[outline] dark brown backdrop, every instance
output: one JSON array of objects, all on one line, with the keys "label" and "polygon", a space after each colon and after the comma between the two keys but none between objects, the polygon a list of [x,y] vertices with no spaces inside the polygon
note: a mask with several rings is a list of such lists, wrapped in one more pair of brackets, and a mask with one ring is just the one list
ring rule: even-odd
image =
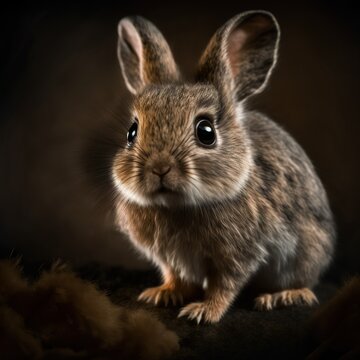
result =
[{"label": "dark brown backdrop", "polygon": [[1,12],[1,53],[0,212],[1,255],[7,257],[12,252],[33,259],[46,259],[60,257],[79,262],[94,260],[133,267],[142,266],[121,236],[112,229],[110,220],[103,209],[98,207],[98,194],[91,180],[83,170],[84,150],[94,133],[101,133],[101,128],[114,109],[123,107],[127,97],[116,59],[116,24],[121,17],[131,14],[139,14],[148,18],[158,26],[170,43],[177,61],[187,76],[191,75],[202,51],[213,32],[229,18],[240,12],[251,9],[264,9],[272,11],[278,18],[282,31],[280,60],[267,90],[249,105],[270,115],[292,134],[306,150],[313,161],[328,191],[333,210],[337,219],[339,236],[337,258],[331,274],[340,276],[359,271],[360,239],[358,226],[359,200],[358,182],[359,172],[359,135],[358,94],[360,54],[359,35],[359,23],[354,9],[344,1],[293,2],[286,6],[274,1],[222,1],[217,4],[210,2],[177,3],[168,1],[139,1],[111,2],[101,6],[84,2],[70,6],[44,5],[40,7],[24,8],[18,7]]}]

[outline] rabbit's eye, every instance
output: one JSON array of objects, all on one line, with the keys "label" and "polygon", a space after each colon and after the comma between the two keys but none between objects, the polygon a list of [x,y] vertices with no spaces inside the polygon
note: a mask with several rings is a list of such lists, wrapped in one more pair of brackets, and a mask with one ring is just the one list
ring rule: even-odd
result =
[{"label": "rabbit's eye", "polygon": [[127,133],[127,142],[128,146],[131,146],[134,142],[137,135],[138,125],[137,121],[134,121],[130,128],[129,129]]},{"label": "rabbit's eye", "polygon": [[196,136],[202,146],[211,146],[215,144],[216,139],[215,130],[212,123],[207,119],[201,118],[197,121],[196,126]]}]

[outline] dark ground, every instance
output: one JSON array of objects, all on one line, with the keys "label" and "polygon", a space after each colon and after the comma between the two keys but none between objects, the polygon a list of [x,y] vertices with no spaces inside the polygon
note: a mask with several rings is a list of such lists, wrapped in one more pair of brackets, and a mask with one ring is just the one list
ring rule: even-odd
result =
[{"label": "dark ground", "polygon": [[[292,134],[303,147],[313,162],[327,190],[338,228],[338,242],[335,262],[329,274],[333,280],[340,281],[350,275],[360,271],[359,211],[360,197],[358,180],[360,176],[359,156],[360,150],[359,134],[358,89],[360,81],[360,27],[357,15],[347,1],[278,2],[272,1],[222,1],[221,5],[210,2],[181,2],[143,1],[74,2],[70,4],[53,2],[20,6],[14,2],[0,12],[0,237],[0,255],[7,258],[13,250],[31,259],[48,259],[60,257],[75,263],[95,261],[132,268],[144,267],[145,263],[139,261],[121,236],[112,229],[112,223],[106,212],[112,205],[106,203],[105,210],[99,206],[102,191],[97,188],[99,176],[85,172],[85,158],[98,157],[105,165],[109,159],[100,151],[87,155],[89,143],[100,138],[112,113],[123,114],[126,110],[127,93],[124,86],[116,56],[116,25],[119,19],[130,14],[139,14],[153,21],[166,37],[185,76],[190,78],[201,53],[214,31],[228,19],[240,12],[250,9],[265,9],[273,12],[278,19],[282,32],[279,62],[266,91],[253,99],[249,107],[266,113]],[[118,115],[119,137],[125,136],[127,129],[120,129],[125,117]]]},{"label": "dark ground", "polygon": [[[259,312],[252,309],[252,300],[240,298],[234,304],[219,324],[211,325],[199,325],[185,319],[177,319],[179,308],[155,308],[151,306],[145,306],[135,301],[140,292],[147,287],[158,285],[156,273],[150,272],[140,272],[130,274],[119,269],[88,268],[84,272],[85,276],[90,276],[93,280],[98,281],[101,287],[110,290],[110,295],[115,302],[132,307],[144,307],[157,315],[168,327],[176,332],[180,338],[180,351],[174,359],[292,359],[303,359],[310,351],[312,347],[307,338],[306,323],[313,309],[305,307],[295,307],[267,312]],[[315,290],[321,302],[327,299],[335,292],[335,287],[330,284],[322,284]]]},{"label": "dark ground", "polygon": [[[113,302],[131,309],[144,308],[154,314],[165,323],[168,328],[176,332],[180,339],[180,351],[172,358],[178,360],[195,359],[303,359],[315,348],[308,335],[307,322],[317,306],[311,308],[302,306],[279,309],[268,312],[260,312],[252,309],[252,296],[241,294],[219,324],[214,325],[200,324],[184,319],[177,319],[179,307],[156,307],[135,301],[139,293],[147,287],[159,285],[158,274],[153,271],[131,271],[116,267],[111,267],[94,264],[88,264],[77,269],[78,274],[96,284],[110,296]],[[336,287],[330,283],[323,283],[314,290],[321,304],[328,299],[335,293]],[[38,264],[31,263],[24,266],[25,274],[31,277],[36,277],[48,266],[44,263]]]}]

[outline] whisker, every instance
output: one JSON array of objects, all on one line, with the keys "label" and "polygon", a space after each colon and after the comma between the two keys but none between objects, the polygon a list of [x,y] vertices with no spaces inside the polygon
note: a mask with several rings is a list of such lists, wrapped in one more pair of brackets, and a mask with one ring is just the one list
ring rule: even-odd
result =
[{"label": "whisker", "polygon": [[174,155],[175,155],[177,150],[188,141],[189,138],[186,136],[184,136],[182,140],[177,144],[176,148],[171,151],[171,154]]}]

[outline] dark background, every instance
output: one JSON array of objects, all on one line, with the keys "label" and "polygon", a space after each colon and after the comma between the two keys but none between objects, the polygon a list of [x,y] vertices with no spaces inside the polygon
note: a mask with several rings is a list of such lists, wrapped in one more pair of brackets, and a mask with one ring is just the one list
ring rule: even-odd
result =
[{"label": "dark background", "polygon": [[125,106],[127,96],[116,58],[116,26],[119,19],[130,14],[140,14],[156,24],[169,42],[178,63],[186,76],[191,76],[201,53],[215,30],[231,17],[242,11],[253,9],[264,9],[273,12],[278,19],[282,30],[279,62],[266,91],[252,100],[250,106],[268,114],[290,132],[304,148],[314,163],[327,190],[338,227],[338,240],[336,260],[329,273],[336,281],[359,271],[360,235],[358,218],[360,201],[358,188],[360,143],[358,106],[359,102],[360,27],[357,13],[350,3],[342,1],[277,2],[272,1],[224,1],[218,2],[131,1],[103,2],[101,6],[85,1],[65,5],[49,4],[13,7],[0,11],[1,66],[0,72],[0,249],[2,258],[22,254],[26,259],[43,261],[60,257],[78,263],[97,261],[130,267],[142,267],[145,263],[139,260],[123,238],[114,230],[105,206],[99,206],[99,191],[86,170],[89,143],[100,134],[113,113],[120,113]]}]

